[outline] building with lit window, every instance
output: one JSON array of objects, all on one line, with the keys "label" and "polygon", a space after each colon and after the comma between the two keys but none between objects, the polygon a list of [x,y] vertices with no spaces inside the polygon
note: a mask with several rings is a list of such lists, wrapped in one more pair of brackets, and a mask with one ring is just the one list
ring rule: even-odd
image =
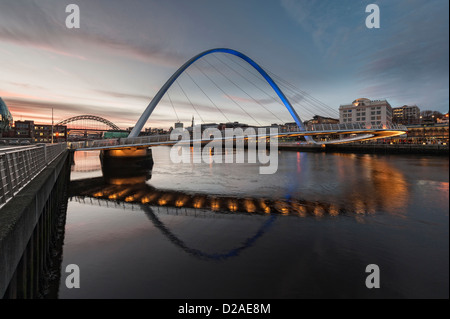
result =
[{"label": "building with lit window", "polygon": [[449,125],[449,113],[445,113],[443,117],[439,119],[438,117],[437,121],[437,124],[444,124]]},{"label": "building with lit window", "polygon": [[414,105],[411,106],[405,105],[404,106],[395,108],[393,108],[393,122],[395,123],[407,125],[418,124],[420,123],[420,109],[418,106]]},{"label": "building with lit window", "polygon": [[304,124],[305,126],[317,124],[339,124],[339,119],[332,118],[328,117],[324,117],[319,115],[315,115],[312,119],[309,120],[304,122]]},{"label": "building with lit window", "polygon": [[34,135],[34,121],[15,121],[14,123],[15,137],[22,138],[31,138],[33,141]]},{"label": "building with lit window", "polygon": [[424,125],[415,125],[407,126],[408,131],[407,132],[408,142],[418,144],[426,143],[427,144],[444,144],[448,145],[449,141],[449,124],[426,124]]},{"label": "building with lit window", "polygon": [[0,97],[0,136],[3,136],[3,133],[11,131],[13,123],[13,118],[8,108],[2,99]]},{"label": "building with lit window", "polygon": [[372,100],[365,98],[358,98],[350,104],[340,105],[339,110],[339,120],[340,124],[362,124],[366,127],[369,128],[375,125],[388,125],[392,123],[393,112],[391,106],[387,100]]},{"label": "building with lit window", "polygon": [[34,143],[52,143],[52,133],[53,131],[53,143],[66,142],[67,140],[67,126],[61,125],[54,125],[52,130],[52,125],[34,124]]},{"label": "building with lit window", "polygon": [[[38,143],[52,143],[52,125],[42,124],[35,124],[34,121],[15,121],[13,129],[13,137],[17,138],[30,139],[31,142]],[[53,125],[53,143],[63,142],[67,142],[67,127],[63,125]]]}]

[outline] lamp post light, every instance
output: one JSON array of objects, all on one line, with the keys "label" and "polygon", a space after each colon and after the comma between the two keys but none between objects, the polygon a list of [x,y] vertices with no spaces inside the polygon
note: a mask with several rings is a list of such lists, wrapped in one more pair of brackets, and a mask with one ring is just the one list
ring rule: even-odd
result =
[{"label": "lamp post light", "polygon": [[51,134],[51,143],[52,145],[54,141],[53,137],[54,127],[54,121],[53,110],[53,106],[52,109],[52,119]]}]

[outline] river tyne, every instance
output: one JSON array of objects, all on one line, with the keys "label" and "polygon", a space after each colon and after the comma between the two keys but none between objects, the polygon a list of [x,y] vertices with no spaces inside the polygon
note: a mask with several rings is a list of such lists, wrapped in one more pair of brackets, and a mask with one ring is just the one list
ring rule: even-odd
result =
[{"label": "river tyne", "polygon": [[[170,161],[168,147],[153,148],[154,165],[151,179],[144,184],[111,186],[103,182],[98,152],[77,152],[72,170],[60,274],[47,298],[294,298],[449,298],[449,157],[292,152],[280,151],[278,171],[272,175],[259,175],[259,164],[175,164]],[[65,267],[74,263],[80,268],[80,289],[67,289]],[[380,268],[380,289],[366,288],[366,267],[374,263]]]}]

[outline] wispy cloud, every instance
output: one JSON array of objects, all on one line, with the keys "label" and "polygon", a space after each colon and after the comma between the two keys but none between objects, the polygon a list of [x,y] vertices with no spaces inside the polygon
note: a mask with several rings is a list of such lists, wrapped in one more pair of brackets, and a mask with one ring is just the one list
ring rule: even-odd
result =
[{"label": "wispy cloud", "polygon": [[[323,70],[332,79],[339,81],[345,80],[360,88],[359,94],[373,98],[390,97],[394,103],[403,104],[412,102],[425,106],[430,105],[441,110],[448,108],[449,62],[449,24],[448,2],[437,0],[423,1],[415,0],[407,1],[401,0],[395,1],[377,0],[381,14],[381,29],[370,30],[365,27],[365,7],[368,3],[364,1],[321,1],[307,0],[303,1],[287,0],[279,0],[287,13],[311,38],[314,44],[321,53],[320,58],[323,64],[330,67]],[[337,62],[333,65],[329,62]]]},{"label": "wispy cloud", "polygon": [[[85,114],[89,114],[101,116],[105,116],[105,107],[94,105],[85,105],[65,103],[56,103],[52,101],[43,101],[31,100],[18,97],[3,98],[6,103],[15,117],[16,120],[19,115],[25,119],[39,119],[46,122],[51,121],[51,109],[54,109],[56,120],[63,120],[72,116]],[[127,109],[110,108],[108,111],[108,120],[121,123],[132,123],[136,121],[140,115],[140,111],[134,111]]]},{"label": "wispy cloud", "polygon": [[127,93],[115,91],[99,90],[94,90],[95,92],[108,96],[115,98],[124,99],[132,99],[141,101],[149,103],[153,98],[153,97],[140,94]]},{"label": "wispy cloud", "polygon": [[[24,2],[14,1],[0,2],[0,40],[31,47],[75,59],[86,60],[86,56],[77,53],[80,46],[101,47],[113,54],[156,64],[170,66],[179,65],[183,58],[172,51],[164,49],[165,45],[154,38],[148,38],[144,42],[138,34],[146,30],[128,30],[135,34],[124,34],[113,26],[105,25],[109,22],[98,18],[89,20],[87,11],[89,7],[89,2],[83,1],[86,9],[83,13],[87,18],[83,19],[83,26],[79,29],[67,29],[65,25],[65,3],[55,3],[47,1],[42,2],[30,1]],[[104,7],[109,6],[106,1]],[[96,13],[102,13],[101,9]]]},{"label": "wispy cloud", "polygon": [[377,45],[368,57],[367,61],[359,74],[361,81],[367,84],[367,89],[362,90],[363,93],[391,97],[397,101],[412,102],[416,103],[423,107],[438,106],[442,109],[448,106],[449,66],[449,52],[448,39],[449,35],[448,18],[448,2],[446,3],[447,11],[440,6],[436,6],[436,1],[414,1],[409,4],[414,4],[414,10],[404,10],[404,6],[394,6],[396,17],[387,27],[390,31],[383,40],[383,45]]},{"label": "wispy cloud", "polygon": [[337,1],[327,1],[305,0],[301,1],[293,0],[280,0],[281,5],[285,10],[288,16],[300,25],[304,33],[311,38],[315,46],[328,58],[333,58],[336,54],[336,48],[341,48],[347,43],[351,42],[351,35],[360,31],[348,22],[352,21],[360,5],[354,1],[343,0]]}]

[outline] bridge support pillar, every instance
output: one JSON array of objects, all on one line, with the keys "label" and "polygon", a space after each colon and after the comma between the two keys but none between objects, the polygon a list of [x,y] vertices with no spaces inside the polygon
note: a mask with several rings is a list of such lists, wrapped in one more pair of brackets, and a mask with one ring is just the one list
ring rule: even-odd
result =
[{"label": "bridge support pillar", "polygon": [[154,162],[153,161],[152,152],[151,148],[143,147],[142,148],[134,147],[134,148],[102,150],[100,154],[103,175],[107,183],[118,185],[144,183],[151,178],[152,170]]}]

